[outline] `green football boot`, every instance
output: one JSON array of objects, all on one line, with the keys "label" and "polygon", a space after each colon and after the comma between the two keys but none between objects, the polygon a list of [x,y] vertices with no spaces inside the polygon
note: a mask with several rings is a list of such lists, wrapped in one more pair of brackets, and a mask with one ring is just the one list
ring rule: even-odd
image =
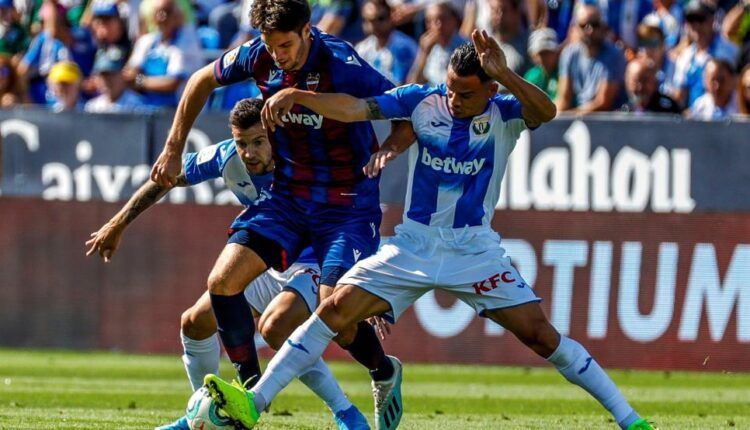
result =
[{"label": "green football boot", "polygon": [[634,422],[629,426],[628,426],[627,430],[659,430],[655,427],[645,419],[641,418]]},{"label": "green football boot", "polygon": [[213,400],[226,415],[233,420],[248,429],[252,429],[257,423],[260,417],[260,412],[256,411],[254,400],[254,392],[245,390],[241,383],[228,383],[216,375],[208,374],[204,379],[204,383]]}]

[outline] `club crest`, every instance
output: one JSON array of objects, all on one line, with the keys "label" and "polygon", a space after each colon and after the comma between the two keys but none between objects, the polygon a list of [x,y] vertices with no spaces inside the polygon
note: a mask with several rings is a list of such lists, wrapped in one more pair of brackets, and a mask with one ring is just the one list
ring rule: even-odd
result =
[{"label": "club crest", "polygon": [[306,81],[307,89],[310,91],[314,91],[317,89],[320,79],[320,74],[318,73],[308,73]]},{"label": "club crest", "polygon": [[489,117],[481,117],[475,119],[472,124],[472,129],[475,135],[483,135],[488,133],[490,128],[489,121]]}]

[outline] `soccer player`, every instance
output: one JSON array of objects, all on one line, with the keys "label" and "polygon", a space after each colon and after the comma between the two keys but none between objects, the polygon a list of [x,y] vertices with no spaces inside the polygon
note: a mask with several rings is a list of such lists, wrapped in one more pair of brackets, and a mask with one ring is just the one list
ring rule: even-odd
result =
[{"label": "soccer player", "polygon": [[[268,268],[284,269],[307,245],[312,247],[321,269],[320,298],[329,295],[339,278],[359,260],[375,253],[379,243],[380,212],[377,180],[364,176],[362,169],[378,147],[372,127],[366,122],[348,124],[328,119],[298,105],[284,116],[286,127],[275,130],[270,136],[276,166],[271,190],[235,222],[233,234],[218,259],[208,279],[208,288],[221,339],[243,383],[261,374],[254,359],[252,316],[248,310],[243,295],[244,287]],[[392,84],[360,58],[349,44],[310,26],[310,10],[307,0],[256,0],[251,7],[251,24],[261,32],[259,37],[226,53],[191,77],[180,101],[165,148],[152,169],[152,180],[163,186],[173,184],[180,169],[179,158],[189,130],[211,91],[216,87],[254,79],[266,100],[281,89],[296,87],[318,92],[343,92],[356,97],[376,96],[391,88]],[[358,361],[370,370],[375,400],[376,423],[382,423],[384,410],[399,394],[401,377],[399,360],[386,356],[372,326],[363,322],[340,334],[337,340]]]},{"label": "soccer player", "polygon": [[[539,299],[513,266],[500,245],[500,237],[490,227],[508,157],[522,129],[533,129],[555,117],[556,107],[543,92],[510,70],[499,44],[484,32],[474,31],[472,44],[461,45],[451,56],[446,84],[438,87],[407,85],[373,98],[359,99],[343,94],[318,94],[292,89],[281,92],[269,100],[264,108],[264,120],[283,125],[280,119],[294,104],[303,105],[329,118],[341,121],[360,121],[379,118],[410,118],[419,143],[411,149],[407,204],[403,222],[396,230],[396,236],[373,256],[359,262],[341,278],[333,295],[323,301],[306,323],[297,328],[271,361],[265,373],[251,391],[245,393],[211,375],[206,377],[207,386],[214,399],[222,403],[226,413],[250,428],[256,423],[266,404],[302,370],[318,359],[336,333],[369,316],[384,315],[393,322],[421,295],[434,288],[446,291],[474,308],[480,316],[487,317],[506,328],[535,352],[549,361],[569,381],[584,388],[610,412],[621,428],[642,430],[654,428],[635,412],[600,366],[579,343],[559,334],[549,322],[538,303]],[[395,153],[404,147],[385,147],[372,158],[368,173],[375,173]],[[506,96],[496,96],[498,82],[511,92]]]},{"label": "soccer player", "polygon": [[[189,153],[184,157],[182,173],[177,177],[176,186],[190,186],[220,177],[243,205],[250,206],[267,192],[271,182],[274,165],[271,146],[260,120],[262,101],[254,99],[245,99],[238,102],[230,113],[230,126],[233,138],[205,148],[197,153]],[[294,328],[303,323],[318,304],[317,291],[320,274],[316,260],[308,250],[282,274],[270,269],[244,289],[244,298],[255,316],[260,316],[258,327],[266,341],[273,349],[278,349]],[[205,375],[219,372],[220,349],[215,320],[207,291],[181,317],[181,337],[184,353],[182,357],[193,391],[202,386]],[[118,247],[127,226],[172,189],[149,181],[140,188],[114,217],[98,230],[86,244],[90,247],[86,255],[97,253],[108,262]],[[363,415],[352,405],[336,382],[329,368],[321,359],[298,378],[321,398],[331,410],[340,429],[364,429],[369,428]],[[160,427],[159,430],[189,430],[186,417],[182,417],[170,425]]]}]

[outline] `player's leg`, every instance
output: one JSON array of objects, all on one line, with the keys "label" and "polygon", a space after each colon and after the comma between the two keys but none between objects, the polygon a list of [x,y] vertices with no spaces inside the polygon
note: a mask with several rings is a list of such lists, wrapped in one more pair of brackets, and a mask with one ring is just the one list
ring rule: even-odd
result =
[{"label": "player's leg", "polygon": [[279,392],[295,378],[315,364],[320,358],[328,345],[336,335],[336,331],[352,325],[358,321],[390,310],[389,303],[374,295],[354,286],[345,286],[336,290],[333,295],[322,302],[314,314],[291,334],[268,365],[266,372],[252,389],[246,393],[210,374],[206,379],[206,384],[212,396],[220,404],[227,415],[240,422],[251,429],[257,422],[260,414]]},{"label": "player's leg", "polygon": [[[260,333],[271,348],[278,351],[294,330],[308,319],[311,314],[310,307],[317,303],[317,287],[313,289],[309,287],[310,282],[303,281],[311,276],[304,273],[289,281],[294,288],[288,287],[276,296],[266,308],[259,321],[258,328]],[[358,429],[369,428],[363,415],[349,400],[339,385],[331,371],[321,357],[312,366],[298,375],[299,380],[324,401],[333,414],[340,429]],[[299,291],[303,288],[311,290],[304,293]]]},{"label": "player's leg", "polygon": [[208,278],[208,287],[212,308],[216,317],[218,332],[227,353],[243,383],[249,380],[255,380],[260,374],[260,367],[254,343],[255,328],[252,312],[245,299],[244,290],[248,284],[266,270],[266,263],[252,250],[238,242],[247,240],[246,230],[241,230],[233,235],[218,258]]},{"label": "player's leg", "polygon": [[514,334],[519,340],[553,365],[570,382],[583,388],[608,410],[622,429],[648,429],[653,428],[635,412],[614,383],[583,346],[574,340],[559,334],[546,317],[538,302],[531,302],[514,307],[488,310],[483,314]]},{"label": "player's leg", "polygon": [[182,359],[193,391],[201,387],[206,374],[215,374],[219,373],[220,347],[217,333],[216,320],[212,310],[209,293],[205,291],[194,305],[187,309],[181,316],[181,330],[180,334],[183,351]]}]

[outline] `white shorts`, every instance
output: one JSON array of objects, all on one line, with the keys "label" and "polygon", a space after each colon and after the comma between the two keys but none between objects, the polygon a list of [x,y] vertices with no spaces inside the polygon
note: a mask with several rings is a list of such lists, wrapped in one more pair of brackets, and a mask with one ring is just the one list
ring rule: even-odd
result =
[{"label": "white shorts", "polygon": [[414,302],[426,292],[433,289],[444,290],[470,306],[481,316],[487,310],[511,307],[540,300],[512,265],[500,243],[500,235],[485,227],[472,227],[459,231],[444,229],[440,231],[409,220],[396,227],[396,235],[375,254],[359,262],[339,280],[339,284],[349,284],[357,286],[381,298],[390,304],[392,310],[384,316],[394,322]]},{"label": "white shorts", "polygon": [[253,309],[262,314],[273,299],[284,290],[292,291],[302,298],[311,314],[316,308],[318,300],[318,290],[320,278],[320,272],[318,266],[314,264],[294,263],[283,273],[270,269],[263,273],[247,286],[244,292],[247,301]]}]

